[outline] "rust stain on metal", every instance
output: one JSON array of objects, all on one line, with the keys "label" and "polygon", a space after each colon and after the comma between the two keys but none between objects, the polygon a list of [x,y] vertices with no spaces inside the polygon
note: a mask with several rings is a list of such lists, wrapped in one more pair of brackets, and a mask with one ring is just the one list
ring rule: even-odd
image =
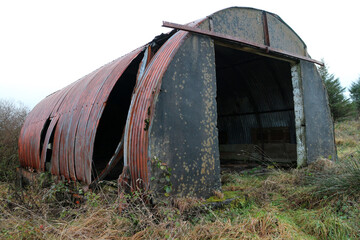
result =
[{"label": "rust stain on metal", "polygon": [[264,43],[266,46],[270,46],[269,30],[268,29],[267,15],[265,11],[263,11],[262,14],[263,23],[264,35]]},{"label": "rust stain on metal", "polygon": [[[148,164],[150,160],[148,154],[148,147],[149,131],[144,131],[144,124],[147,119],[150,126],[151,126],[156,99],[160,89],[162,77],[166,70],[168,65],[182,42],[186,37],[188,33],[184,31],[179,31],[170,38],[158,51],[149,64],[141,80],[139,78],[137,88],[133,96],[129,110],[127,123],[125,129],[125,134],[124,165],[129,166],[129,170],[131,175],[131,185],[133,189],[142,188],[148,188],[149,181]],[[191,26],[195,26],[202,22],[204,19],[188,24]]]},{"label": "rust stain on metal", "polygon": [[[148,170],[147,166],[148,158],[148,131],[144,131],[144,123],[146,119],[149,119],[148,113],[148,109],[150,109],[150,115],[152,112],[153,104],[155,95],[159,93],[161,76],[164,74],[167,65],[171,59],[175,50],[179,45],[181,41],[185,36],[187,32],[178,32],[164,44],[151,61],[143,77],[140,81],[132,100],[129,111],[128,120],[125,133],[125,160],[130,170],[132,182],[131,183],[133,188],[141,187],[145,187],[148,182]],[[137,179],[141,179],[141,182],[136,182]]]}]

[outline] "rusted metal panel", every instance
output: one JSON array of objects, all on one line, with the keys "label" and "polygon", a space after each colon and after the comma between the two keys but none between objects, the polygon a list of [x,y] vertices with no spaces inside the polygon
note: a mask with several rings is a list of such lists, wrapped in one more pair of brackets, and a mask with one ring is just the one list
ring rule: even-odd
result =
[{"label": "rusted metal panel", "polygon": [[[29,113],[23,126],[19,138],[19,150],[20,166],[24,167],[36,169],[41,169],[40,154],[40,134],[46,121],[49,117],[55,104],[62,98],[58,91],[52,94],[47,97],[48,100],[43,100]],[[67,87],[70,87],[74,84],[72,84]]]},{"label": "rusted metal panel", "polygon": [[146,129],[151,122],[151,117],[154,104],[154,98],[158,93],[160,89],[161,78],[173,56],[181,42],[186,36],[187,32],[180,31],[172,36],[158,51],[149,64],[141,80],[138,80],[136,91],[133,96],[128,115],[128,119],[125,130],[124,166],[129,166],[132,181],[131,183],[133,188],[139,187],[143,187],[148,184],[148,169],[147,165],[148,161],[148,129]]},{"label": "rusted metal panel", "polygon": [[262,13],[263,26],[264,36],[264,43],[266,46],[270,46],[270,43],[269,32],[267,18],[267,14],[264,10]]},{"label": "rusted metal panel", "polygon": [[[49,161],[46,151],[52,135],[53,135],[51,162],[51,172],[55,175],[62,176],[66,179],[77,180],[81,181],[87,184],[91,184],[92,158],[95,136],[98,125],[109,95],[112,89],[122,74],[132,61],[143,51],[144,47],[141,47],[126,55],[100,68],[92,73],[73,83],[59,91],[54,93],[43,100],[31,111],[26,119],[19,138],[19,153],[21,166],[24,168],[31,168],[38,171],[45,171],[45,162]],[[47,121],[50,121],[44,135],[43,143],[41,143],[41,133]]]},{"label": "rusted metal panel", "polygon": [[[148,161],[150,161],[149,156],[149,127],[151,127],[156,100],[160,90],[161,84],[161,80],[169,64],[177,51],[179,47],[187,36],[189,32],[179,31],[167,40],[154,56],[147,67],[141,79],[137,79],[137,84],[130,106],[125,130],[124,143],[124,167],[130,171],[131,187],[135,189],[139,187],[144,188],[149,188],[149,174]],[[204,20],[204,18],[188,24],[190,26],[196,26]]]}]

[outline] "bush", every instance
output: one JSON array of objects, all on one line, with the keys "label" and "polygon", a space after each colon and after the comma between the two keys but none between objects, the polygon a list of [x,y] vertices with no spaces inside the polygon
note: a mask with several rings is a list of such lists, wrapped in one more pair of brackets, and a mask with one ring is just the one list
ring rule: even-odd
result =
[{"label": "bush", "polygon": [[22,125],[28,112],[28,108],[21,104],[17,104],[11,101],[4,100],[0,100],[0,181],[13,181],[15,177],[15,169],[18,165],[18,139]]},{"label": "bush", "polygon": [[343,196],[352,197],[356,199],[359,198],[360,200],[360,161],[352,156],[349,157],[336,165],[336,167],[329,171],[319,172],[314,176],[310,177],[310,181],[315,187],[314,194],[320,198],[336,198],[340,196],[343,197]]}]

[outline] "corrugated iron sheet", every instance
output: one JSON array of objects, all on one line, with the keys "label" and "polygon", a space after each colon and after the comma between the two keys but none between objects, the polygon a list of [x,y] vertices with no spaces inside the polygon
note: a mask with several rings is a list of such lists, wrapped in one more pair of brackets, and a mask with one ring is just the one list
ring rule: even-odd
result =
[{"label": "corrugated iron sheet", "polygon": [[132,187],[136,187],[136,184],[141,184],[134,181],[134,180],[141,179],[144,183],[148,183],[148,170],[147,166],[148,158],[148,129],[145,127],[150,124],[151,115],[154,105],[154,99],[160,89],[161,78],[173,56],[181,42],[188,33],[181,31],[172,36],[161,48],[153,58],[138,85],[136,91],[133,96],[129,111],[127,124],[125,130],[125,147],[124,152],[125,166],[129,166],[132,182]]},{"label": "corrugated iron sheet", "polygon": [[[51,173],[68,179],[81,181],[87,184],[91,184],[92,159],[96,132],[99,121],[106,105],[107,100],[112,89],[122,74],[132,61],[143,51],[144,47],[140,47],[132,52],[102,67],[88,75],[64,88],[50,95],[43,100],[31,111],[26,119],[19,138],[19,151],[20,163],[23,168],[28,168],[40,171],[45,171],[46,153],[51,135],[53,135],[53,141],[51,161]],[[40,139],[42,134],[45,139]],[[119,149],[118,153],[121,154]]]},{"label": "corrugated iron sheet", "polygon": [[[145,72],[142,78],[138,80],[137,87],[132,99],[132,100],[129,110],[127,123],[125,128],[124,153],[124,167],[129,169],[131,182],[131,186],[136,189],[138,187],[147,189],[149,181],[148,161],[150,161],[148,152],[149,136],[149,131],[148,126],[151,126],[156,99],[159,93],[161,85],[161,79],[173,57],[179,48],[182,42],[187,36],[190,33],[183,31],[178,31],[160,48],[147,67]],[[189,24],[189,26],[195,26],[201,23],[205,19],[201,19]]]}]

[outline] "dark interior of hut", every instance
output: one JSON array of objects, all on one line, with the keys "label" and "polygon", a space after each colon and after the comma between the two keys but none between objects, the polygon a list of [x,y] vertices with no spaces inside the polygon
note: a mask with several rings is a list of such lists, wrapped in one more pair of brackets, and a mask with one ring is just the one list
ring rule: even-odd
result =
[{"label": "dark interior of hut", "polygon": [[[117,153],[116,151],[118,146],[122,140],[123,132],[126,123],[127,115],[130,104],[131,98],[136,82],[136,78],[140,62],[142,59],[143,54],[140,54],[129,66],[122,75],[115,85],[110,94],[97,129],[94,147],[93,160],[93,172],[92,177],[95,178],[102,172],[114,154],[122,154],[122,152]],[[123,165],[123,161],[120,159],[115,167],[107,174],[106,179],[116,179],[122,171]]]},{"label": "dark interior of hut", "polygon": [[220,44],[215,44],[217,91],[217,121],[221,170],[240,170],[260,166],[267,166],[271,165],[287,167],[296,166],[296,139],[293,92],[290,63],[280,60],[239,50]]},{"label": "dark interior of hut", "polygon": [[[93,180],[102,174],[101,178],[108,180],[113,180],[118,178],[123,169],[123,149],[121,144],[123,143],[123,135],[132,96],[137,79],[141,77],[144,68],[159,49],[176,31],[172,31],[165,34],[161,34],[157,36],[148,44],[146,49],[135,59],[134,59],[121,76],[113,88],[110,94],[97,129],[94,147],[93,159],[92,176]],[[109,172],[103,173],[104,169],[115,159],[116,165],[109,168]]]}]

